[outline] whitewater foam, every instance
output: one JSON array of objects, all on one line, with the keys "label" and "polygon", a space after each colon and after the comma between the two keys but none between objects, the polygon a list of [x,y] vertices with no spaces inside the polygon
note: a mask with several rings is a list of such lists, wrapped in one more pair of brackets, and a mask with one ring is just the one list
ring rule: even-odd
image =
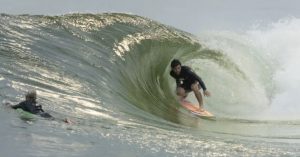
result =
[{"label": "whitewater foam", "polygon": [[300,74],[298,70],[300,66],[300,47],[299,43],[300,39],[300,20],[296,18],[285,18],[266,27],[261,28],[257,27],[243,33],[239,33],[226,31],[212,32],[207,32],[200,35],[200,40],[207,47],[220,51],[230,57],[246,75],[255,89],[251,90],[252,87],[248,88],[248,92],[239,89],[239,92],[245,92],[241,98],[246,101],[245,96],[250,95],[249,102],[251,102],[251,97],[255,101],[245,106],[250,105],[250,108],[244,107],[245,110],[253,108],[254,109],[256,118],[261,119],[284,120],[299,120],[300,118],[299,114],[300,110],[299,104],[300,100],[299,94],[300,92]]},{"label": "whitewater foam", "polygon": [[274,70],[272,78],[270,81],[274,82],[274,92],[273,96],[271,100],[271,104],[265,112],[265,116],[270,119],[299,120],[300,118],[299,114],[300,110],[299,104],[300,98],[298,93],[300,92],[300,83],[299,85],[300,78],[300,74],[298,71],[300,64],[299,60],[300,58],[300,47],[299,43],[300,39],[300,20],[296,18],[286,18],[272,24],[266,28],[262,30],[252,30],[248,32],[250,38],[256,47],[260,49],[262,53],[268,54],[268,58],[272,61],[272,66]]}]

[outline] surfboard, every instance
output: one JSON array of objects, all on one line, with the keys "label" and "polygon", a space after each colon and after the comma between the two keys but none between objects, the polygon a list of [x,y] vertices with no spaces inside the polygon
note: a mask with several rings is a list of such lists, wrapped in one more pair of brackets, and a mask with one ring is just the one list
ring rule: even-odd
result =
[{"label": "surfboard", "polygon": [[215,119],[215,116],[211,113],[208,111],[204,109],[204,111],[200,111],[200,109],[190,102],[186,100],[181,100],[180,102],[181,106],[187,110],[192,114],[198,117],[205,119]]},{"label": "surfboard", "polygon": [[36,119],[36,115],[33,114],[29,112],[23,110],[19,108],[20,109],[16,109],[17,113],[18,112],[20,119],[27,121],[35,121]]}]

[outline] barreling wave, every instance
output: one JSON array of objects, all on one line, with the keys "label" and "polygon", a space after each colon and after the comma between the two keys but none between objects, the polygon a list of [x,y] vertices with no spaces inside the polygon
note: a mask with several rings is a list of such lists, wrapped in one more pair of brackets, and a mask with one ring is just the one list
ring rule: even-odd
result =
[{"label": "barreling wave", "polygon": [[[267,90],[271,88],[262,84],[269,79],[270,67],[258,56],[244,52],[229,54],[222,49],[213,49],[201,44],[195,36],[168,26],[163,25],[149,19],[133,15],[119,14],[75,14],[60,16],[31,16],[27,15],[15,16],[1,14],[1,67],[3,77],[8,78],[16,84],[22,85],[23,90],[28,86],[55,93],[70,95],[81,95],[95,99],[111,106],[135,106],[146,112],[175,122],[177,116],[174,111],[179,107],[174,94],[174,82],[169,76],[169,63],[174,58],[178,58],[191,67],[202,77],[213,94],[212,98],[207,100],[207,107],[213,112],[221,117],[244,117],[252,114],[267,105],[271,94]],[[242,44],[233,40],[232,44]],[[255,68],[260,70],[254,71]]]},{"label": "barreling wave", "polygon": [[[272,81],[275,67],[274,62],[269,60],[256,49],[251,48],[246,40],[235,34],[218,33],[202,34],[200,39],[190,34],[140,16],[121,14],[73,14],[61,16],[40,16],[24,15],[16,16],[1,14],[0,29],[1,77],[11,85],[5,88],[3,96],[12,99],[7,92],[22,93],[29,88],[35,88],[39,90],[44,102],[48,104],[58,104],[51,107],[58,113],[71,115],[75,112],[82,117],[86,114],[104,115],[113,117],[120,112],[131,116],[152,119],[160,118],[177,123],[181,123],[181,117],[190,117],[179,110],[180,106],[177,101],[174,93],[175,85],[169,74],[170,69],[169,64],[172,59],[179,58],[185,64],[192,67],[204,80],[213,96],[205,100],[207,109],[214,113],[219,118],[230,119],[257,120],[262,117],[257,115],[270,106],[276,90]],[[76,104],[67,103],[68,99]],[[61,103],[66,103],[65,105],[57,106]],[[73,113],[68,109],[73,107]]]},{"label": "barreling wave", "polygon": [[[199,142],[199,135],[202,143],[210,146],[210,150],[220,155],[225,153],[239,156],[239,151],[235,155],[231,150],[237,146],[249,155],[257,155],[257,143],[246,146],[240,146],[237,138],[232,144],[210,137],[212,133],[224,137],[233,136],[237,137],[258,137],[275,139],[300,138],[296,131],[299,127],[299,116],[295,114],[291,117],[289,112],[280,112],[281,116],[274,116],[270,110],[278,108],[278,102],[285,102],[285,97],[276,97],[283,90],[275,84],[281,78],[277,71],[282,63],[269,53],[264,53],[269,44],[263,45],[256,44],[257,38],[262,36],[266,38],[276,36],[273,32],[250,31],[247,35],[241,35],[230,32],[215,32],[203,33],[199,38],[193,35],[159,23],[146,18],[134,15],[112,13],[110,14],[72,14],[60,16],[7,15],[0,14],[0,98],[18,102],[26,91],[32,89],[37,89],[40,103],[52,114],[57,117],[63,117],[67,116],[78,120],[82,129],[86,129],[90,135],[92,131],[114,135],[132,142],[141,143],[145,146],[157,150],[163,149],[176,154],[195,156],[195,152],[205,152],[207,148],[193,145],[189,148],[181,150],[188,145]],[[180,108],[175,95],[175,81],[169,76],[171,59],[178,58],[186,65],[190,66],[201,76],[212,95],[212,98],[205,98],[205,107],[217,116],[217,122],[207,121],[195,118]],[[275,155],[286,154],[290,149],[290,154],[295,155],[293,148],[282,148],[280,144],[273,143],[273,147],[279,148],[271,152],[262,149],[258,149],[260,155]],[[174,144],[170,145],[164,141],[171,138]],[[277,132],[278,127],[286,131],[282,134]],[[258,144],[262,148],[270,144]],[[196,102],[191,93],[190,100]],[[266,133],[260,130],[273,130]],[[283,119],[289,121],[287,125]],[[192,130],[185,127],[192,126]]]}]

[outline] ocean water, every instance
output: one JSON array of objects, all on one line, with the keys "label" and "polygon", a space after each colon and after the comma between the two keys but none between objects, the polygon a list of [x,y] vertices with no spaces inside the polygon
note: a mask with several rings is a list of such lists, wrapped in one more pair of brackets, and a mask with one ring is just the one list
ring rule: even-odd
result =
[{"label": "ocean water", "polygon": [[[47,112],[60,119],[68,117],[77,123],[70,126],[59,121],[51,121],[40,118],[34,122],[25,122],[18,117],[17,113],[3,106],[0,107],[1,135],[0,156],[7,157],[26,156],[30,157],[75,156],[182,156],[300,156],[300,129],[299,84],[300,76],[298,72],[300,53],[299,39],[300,33],[300,20],[296,18],[283,19],[262,28],[254,27],[245,32],[221,31],[210,31],[194,35],[140,16],[116,13],[105,14],[70,14],[59,16],[7,15],[1,13],[0,20],[0,102],[9,101],[16,103],[23,100],[24,95],[28,90],[37,89],[39,102]],[[215,114],[216,121],[202,119],[192,116],[182,108],[176,100],[174,80],[169,76],[170,63],[173,58],[180,58],[185,65],[190,66],[202,77],[213,97],[205,98],[205,108]],[[190,93],[189,100],[196,102],[195,98]]]}]

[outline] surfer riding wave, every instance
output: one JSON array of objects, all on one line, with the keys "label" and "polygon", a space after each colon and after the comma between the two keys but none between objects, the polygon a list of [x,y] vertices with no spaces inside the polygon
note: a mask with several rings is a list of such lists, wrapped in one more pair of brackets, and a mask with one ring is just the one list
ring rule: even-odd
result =
[{"label": "surfer riding wave", "polygon": [[176,92],[180,99],[180,101],[184,101],[184,100],[187,96],[189,92],[193,91],[198,102],[200,111],[204,111],[203,106],[204,103],[203,102],[202,93],[201,95],[200,89],[203,89],[203,92],[204,96],[209,96],[211,95],[209,91],[207,89],[205,84],[199,76],[193,72],[191,68],[187,66],[183,66],[179,60],[175,59],[171,61],[171,69],[170,74],[176,81]]}]

